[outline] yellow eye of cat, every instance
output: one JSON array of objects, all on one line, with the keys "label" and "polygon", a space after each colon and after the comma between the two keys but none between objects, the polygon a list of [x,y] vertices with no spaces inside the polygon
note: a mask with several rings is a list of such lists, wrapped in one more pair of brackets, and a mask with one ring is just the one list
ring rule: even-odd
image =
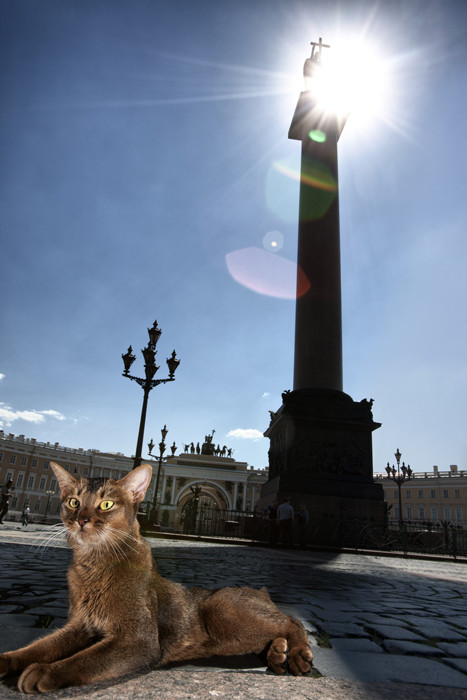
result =
[{"label": "yellow eye of cat", "polygon": [[79,501],[75,498],[70,498],[68,503],[71,508],[75,509],[79,507]]},{"label": "yellow eye of cat", "polygon": [[100,509],[106,511],[104,510],[109,510],[114,504],[114,502],[110,500],[105,500],[100,503],[99,506]]}]

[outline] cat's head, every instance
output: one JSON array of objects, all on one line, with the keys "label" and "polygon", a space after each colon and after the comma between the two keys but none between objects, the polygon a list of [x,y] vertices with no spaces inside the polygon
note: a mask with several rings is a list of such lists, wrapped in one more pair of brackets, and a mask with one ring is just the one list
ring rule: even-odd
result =
[{"label": "cat's head", "polygon": [[70,544],[95,546],[101,544],[108,547],[117,546],[133,533],[137,524],[136,516],[139,504],[143,499],[151,479],[153,469],[148,465],[143,465],[131,471],[123,478],[119,480],[99,478],[84,478],[76,479],[56,463],[50,463],[61,489],[61,518],[67,529]]}]

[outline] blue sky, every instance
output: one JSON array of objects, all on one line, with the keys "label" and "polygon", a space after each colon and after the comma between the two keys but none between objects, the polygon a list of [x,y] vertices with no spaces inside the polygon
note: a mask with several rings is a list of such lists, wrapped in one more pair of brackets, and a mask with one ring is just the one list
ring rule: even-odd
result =
[{"label": "blue sky", "polygon": [[[0,418],[4,430],[62,445],[134,453],[142,398],[141,388],[122,377],[121,355],[131,343],[138,357],[133,370],[142,375],[146,330],[156,318],[163,331],[158,347],[159,378],[166,377],[165,360],[175,347],[181,362],[175,382],[157,387],[150,396],[145,442],[160,439],[160,428],[167,423],[169,444],[196,442],[215,429],[214,442],[233,448],[235,457],[259,468],[267,464],[268,440],[259,437],[293,380],[294,302],[283,287],[296,261],[298,182],[288,175],[299,167],[299,144],[287,138],[310,42],[321,36],[334,47],[356,37],[377,47],[390,75],[384,109],[367,121],[350,117],[339,144],[343,310],[344,390],[355,399],[374,398],[373,417],[384,425],[373,436],[375,470],[380,472],[398,447],[415,471],[467,464],[466,264],[466,196],[467,6],[451,0],[308,2],[301,0],[237,0],[231,2],[176,0],[1,0],[1,97],[0,162],[1,294]],[[262,286],[265,251],[274,256],[279,273]],[[281,243],[271,252],[271,238]]]}]

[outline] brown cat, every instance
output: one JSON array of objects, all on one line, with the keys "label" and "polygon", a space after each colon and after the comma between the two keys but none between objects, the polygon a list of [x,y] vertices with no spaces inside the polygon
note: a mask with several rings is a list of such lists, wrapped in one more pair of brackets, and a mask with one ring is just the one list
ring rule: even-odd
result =
[{"label": "brown cat", "polygon": [[152,471],[149,465],[140,466],[118,481],[111,479],[75,479],[57,464],[51,464],[61,488],[61,517],[67,529],[67,538],[73,550],[73,560],[68,571],[69,595],[69,619],[64,627],[19,650],[0,654],[0,675],[22,672],[17,686],[24,692],[51,691],[66,685],[78,685],[116,677],[142,667],[160,667],[172,662],[216,655],[239,655],[267,651],[267,664],[276,674],[284,674],[286,667],[294,676],[309,672],[312,659],[306,632],[299,621],[281,612],[271,600],[265,588],[257,590],[246,587],[216,589],[186,588],[159,575],[149,545],[140,535],[136,514],[150,481]]}]

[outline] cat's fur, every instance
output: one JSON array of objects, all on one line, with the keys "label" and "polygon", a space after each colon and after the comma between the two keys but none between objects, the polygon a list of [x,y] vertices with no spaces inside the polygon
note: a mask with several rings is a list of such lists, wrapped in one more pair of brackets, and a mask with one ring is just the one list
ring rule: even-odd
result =
[{"label": "cat's fur", "polygon": [[[78,685],[116,677],[142,667],[159,667],[172,662],[216,655],[239,655],[267,651],[267,664],[275,672],[282,675],[287,667],[294,676],[309,672],[312,658],[305,630],[299,621],[281,612],[271,600],[265,588],[258,590],[246,587],[231,587],[219,589],[186,588],[159,575],[149,545],[140,535],[136,514],[151,479],[151,466],[142,464],[120,480],[88,479],[76,480],[57,464],[51,464],[61,489],[62,505],[61,515],[73,553],[73,560],[68,571],[69,595],[69,619],[64,627],[22,649],[0,654],[0,677],[8,673],[21,673],[18,685],[23,692],[50,691],[65,686]],[[106,511],[100,504],[114,502]]]}]

